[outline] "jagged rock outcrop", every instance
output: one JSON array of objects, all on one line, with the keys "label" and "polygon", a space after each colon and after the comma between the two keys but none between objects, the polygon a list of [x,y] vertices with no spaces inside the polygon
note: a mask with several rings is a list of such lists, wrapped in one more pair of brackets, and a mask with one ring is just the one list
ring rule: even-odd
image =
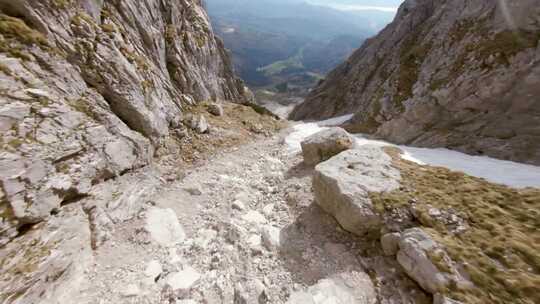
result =
[{"label": "jagged rock outcrop", "polygon": [[61,206],[86,196],[91,186],[118,175],[149,164],[156,149],[182,119],[183,107],[207,100],[228,100],[245,103],[250,93],[234,75],[229,57],[220,40],[214,36],[200,0],[146,0],[142,1],[76,0],[18,1],[0,0],[0,182],[0,247],[16,236],[20,227],[42,221]]},{"label": "jagged rock outcrop", "polygon": [[344,63],[329,74],[326,80],[315,89],[291,114],[292,119],[321,119],[341,114],[356,113],[347,126],[349,131],[373,134],[396,143],[432,147],[447,147],[473,154],[486,154],[494,157],[535,164],[540,164],[540,92],[540,48],[538,44],[540,36],[540,0],[513,1],[409,0],[402,4],[394,21],[377,36],[369,40]]}]

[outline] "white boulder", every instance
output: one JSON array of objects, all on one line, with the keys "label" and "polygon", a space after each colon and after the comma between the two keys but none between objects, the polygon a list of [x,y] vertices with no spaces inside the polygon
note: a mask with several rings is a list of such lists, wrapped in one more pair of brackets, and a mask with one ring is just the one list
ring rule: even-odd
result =
[{"label": "white boulder", "polygon": [[316,201],[325,211],[334,216],[344,229],[358,235],[373,234],[379,234],[382,220],[375,210],[370,197],[370,193],[392,191],[399,188],[400,172],[391,166],[391,158],[380,147],[372,146],[364,146],[360,149],[348,150],[316,166],[313,179],[313,188]]},{"label": "white boulder", "polygon": [[262,239],[263,245],[270,251],[274,250],[279,249],[281,240],[281,230],[278,228],[273,226],[267,225],[266,225],[261,229]]},{"label": "white boulder", "polygon": [[175,244],[183,242],[186,236],[182,226],[180,224],[175,212],[171,209],[162,209],[153,207],[148,210],[146,214],[146,223],[145,228],[155,242],[166,247],[175,245]]},{"label": "white boulder", "polygon": [[198,282],[201,276],[194,268],[190,267],[186,267],[185,269],[179,272],[172,273],[166,277],[165,281],[167,285],[171,287],[173,291],[185,291],[190,289],[194,285]]}]

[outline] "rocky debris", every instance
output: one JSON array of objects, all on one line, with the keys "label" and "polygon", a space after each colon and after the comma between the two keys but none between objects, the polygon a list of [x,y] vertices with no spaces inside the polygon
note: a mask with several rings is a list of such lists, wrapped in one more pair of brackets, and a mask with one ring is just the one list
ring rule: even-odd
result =
[{"label": "rocky debris", "polygon": [[191,288],[200,280],[201,276],[193,267],[187,267],[181,271],[169,274],[165,279],[166,284],[171,287],[173,291],[180,291],[180,292],[189,290]]},{"label": "rocky debris", "polygon": [[151,238],[157,243],[163,246],[171,246],[183,242],[186,236],[182,226],[179,222],[175,212],[171,209],[162,209],[153,207],[146,211],[146,217],[145,230],[149,233]]},{"label": "rocky debris", "polygon": [[222,105],[217,103],[212,103],[208,105],[208,112],[213,115],[218,116],[223,116],[224,112]]},{"label": "rocky debris", "polygon": [[260,213],[256,211],[251,210],[242,216],[242,218],[243,220],[250,223],[257,224],[263,224],[267,222],[265,216]]},{"label": "rocky debris", "polygon": [[124,290],[121,291],[123,297],[135,297],[139,295],[140,295],[141,291],[138,285],[134,284],[130,284],[126,286]]},{"label": "rocky debris", "polygon": [[330,278],[321,280],[315,285],[309,287],[307,291],[300,291],[292,294],[287,304],[321,304],[325,303],[348,304],[373,304],[377,303],[377,296],[372,282],[367,274],[358,272],[344,273],[335,275]]},{"label": "rocky debris", "polygon": [[245,204],[240,200],[236,200],[232,202],[231,207],[234,209],[241,211],[245,210],[246,208]]},{"label": "rocky debris", "polygon": [[540,72],[538,52],[538,2],[533,0],[514,2],[512,6],[500,1],[485,0],[477,1],[457,0],[452,2],[425,0],[409,0],[403,2],[393,22],[372,39],[367,40],[349,59],[331,72],[319,86],[312,90],[303,103],[295,108],[291,115],[293,120],[318,120],[351,113],[356,113],[346,127],[350,132],[369,133],[396,143],[427,147],[448,147],[471,154],[483,155],[540,165],[540,130],[538,124],[540,105],[530,97],[540,95]]},{"label": "rocky debris", "polygon": [[301,142],[301,145],[304,162],[309,165],[315,165],[321,162],[329,159],[333,156],[338,154],[341,152],[352,148],[354,140],[346,131],[338,127],[333,127],[319,132],[307,138]]},{"label": "rocky debris", "polygon": [[194,196],[198,196],[202,195],[202,191],[199,186],[195,186],[193,187],[188,187],[184,188],[185,191],[189,193],[189,194]]},{"label": "rocky debris", "polygon": [[262,241],[265,247],[270,251],[279,250],[281,242],[281,230],[278,228],[273,226],[267,225],[266,225],[261,228]]},{"label": "rocky debris", "polygon": [[315,168],[313,179],[313,189],[317,204],[321,206],[325,211],[334,216],[343,228],[353,233],[360,235],[368,234],[378,236],[383,223],[381,216],[376,212],[370,198],[370,192],[387,192],[399,188],[400,175],[399,171],[391,166],[391,158],[380,147],[370,146],[362,146],[361,148],[349,150],[341,153],[327,161],[319,164]]},{"label": "rocky debris", "polygon": [[[78,229],[87,229],[86,233],[66,236],[66,240],[75,243],[81,241],[93,262],[75,261],[71,267],[80,267],[76,289],[65,283],[62,278],[72,278],[72,272],[62,274],[59,287],[52,280],[32,282],[34,290],[41,292],[44,288],[71,295],[64,303],[93,303],[97,298],[104,304],[131,302],[136,303],[235,303],[286,303],[293,294],[325,280],[334,280],[336,273],[363,273],[366,265],[364,254],[358,254],[357,238],[336,227],[336,222],[314,205],[311,190],[311,169],[301,165],[301,156],[285,153],[278,136],[221,152],[198,166],[184,168],[180,178],[170,181],[162,180],[159,172],[145,168],[116,177],[95,185],[80,202],[63,206],[52,216],[53,220],[63,218],[66,210],[83,206],[94,206],[107,215],[113,226],[105,241],[92,252],[88,208],[81,212],[81,222],[76,224]],[[374,273],[375,291],[384,290],[407,301],[410,293],[424,294],[418,286],[404,284],[404,275],[396,263],[389,266],[372,266],[394,275],[390,278]],[[331,290],[347,290],[347,294],[361,293],[363,284],[358,279],[345,279],[329,284]],[[21,278],[39,278],[31,268],[23,275],[1,274],[13,281],[21,282]],[[179,243],[175,227],[180,223],[186,237]],[[21,249],[13,244],[34,232],[30,230],[5,246]],[[240,199],[244,204],[245,210],[232,209],[231,203]],[[185,190],[197,185],[202,195],[192,195]],[[288,204],[287,197],[294,192],[295,204]],[[47,301],[30,299],[33,304]],[[157,223],[158,230],[147,229]],[[151,231],[157,232],[160,237],[154,238]],[[353,282],[351,287],[341,282]],[[48,267],[46,262],[38,268]]]},{"label": "rocky debris", "polygon": [[410,209],[414,217],[423,224],[428,226],[436,224],[441,224],[445,226],[448,232],[458,235],[464,233],[468,228],[468,223],[464,219],[457,215],[455,210],[451,209],[442,210],[429,205],[422,207],[428,211],[424,212],[419,212],[417,204],[412,204]]},{"label": "rocky debris", "polygon": [[149,262],[148,262],[144,272],[145,276],[146,276],[154,282],[161,275],[163,271],[161,263],[157,260],[153,260]]},{"label": "rocky debris", "polygon": [[207,121],[204,115],[192,115],[188,118],[187,122],[190,128],[194,130],[198,133],[201,134],[208,132],[209,128],[208,122]]},{"label": "rocky debris", "polygon": [[464,279],[460,274],[456,264],[448,255],[442,247],[420,228],[413,228],[403,232],[399,244],[399,251],[397,255],[397,260],[411,278],[412,278],[423,288],[432,294],[435,294],[447,288],[452,284],[459,289],[470,288],[472,283]]}]

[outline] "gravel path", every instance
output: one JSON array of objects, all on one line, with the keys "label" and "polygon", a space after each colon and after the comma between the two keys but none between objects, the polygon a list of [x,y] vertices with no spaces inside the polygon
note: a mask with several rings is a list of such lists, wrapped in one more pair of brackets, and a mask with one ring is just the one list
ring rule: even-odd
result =
[{"label": "gravel path", "polygon": [[[311,168],[304,167],[300,156],[290,154],[283,143],[284,133],[224,152],[201,165],[181,174],[183,179],[157,186],[153,195],[147,198],[136,217],[115,226],[109,240],[95,251],[95,264],[85,275],[90,283],[81,295],[80,303],[117,303],[421,303],[430,301],[420,290],[399,271],[393,259],[382,257],[376,244],[358,238],[342,230],[334,220],[314,204],[311,189]],[[157,242],[149,232],[148,223],[149,214],[155,210],[173,210],[182,228],[181,242],[165,244]],[[164,217],[164,235],[169,235],[177,229]]]}]

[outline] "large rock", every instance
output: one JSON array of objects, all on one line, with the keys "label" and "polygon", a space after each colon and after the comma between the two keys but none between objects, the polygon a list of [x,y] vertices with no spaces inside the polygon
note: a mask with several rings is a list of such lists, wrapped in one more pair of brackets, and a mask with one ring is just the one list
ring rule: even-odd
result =
[{"label": "large rock", "polygon": [[399,188],[400,172],[391,166],[391,158],[380,147],[368,146],[363,146],[359,149],[354,149],[343,152],[327,161],[316,166],[313,181],[313,186],[316,202],[327,212],[334,216],[343,228],[358,235],[364,235],[369,233],[378,234],[382,224],[382,220],[375,210],[369,195],[373,192],[387,192]]},{"label": "large rock", "polygon": [[503,159],[540,164],[540,102],[534,96],[540,96],[540,56],[538,48],[538,36],[540,29],[538,0],[508,1],[478,0],[474,1],[464,0],[443,1],[437,0],[408,0],[403,2],[393,22],[372,39],[368,39],[350,58],[327,75],[326,79],[307,96],[304,103],[294,109],[291,117],[296,120],[318,120],[351,113],[356,113],[346,128],[352,132],[370,133],[396,143],[430,147],[447,147],[473,154],[484,154]]},{"label": "large rock", "polygon": [[304,161],[307,165],[315,165],[323,161],[327,160],[333,156],[338,154],[353,147],[354,140],[344,129],[337,127],[333,127],[319,132],[307,138],[301,142],[301,145]]},{"label": "large rock", "polygon": [[467,288],[471,286],[471,283],[463,278],[458,271],[457,265],[448,255],[442,246],[436,242],[425,232],[419,228],[412,228],[403,232],[399,244],[399,251],[397,255],[397,260],[409,276],[413,279],[425,290],[433,294],[442,292],[452,284],[459,288]]},{"label": "large rock", "polygon": [[316,285],[309,287],[307,291],[301,291],[293,293],[286,304],[325,304],[329,303],[336,304],[373,304],[377,303],[377,295],[370,277],[366,273],[354,272],[337,274],[329,278],[320,280]]}]

